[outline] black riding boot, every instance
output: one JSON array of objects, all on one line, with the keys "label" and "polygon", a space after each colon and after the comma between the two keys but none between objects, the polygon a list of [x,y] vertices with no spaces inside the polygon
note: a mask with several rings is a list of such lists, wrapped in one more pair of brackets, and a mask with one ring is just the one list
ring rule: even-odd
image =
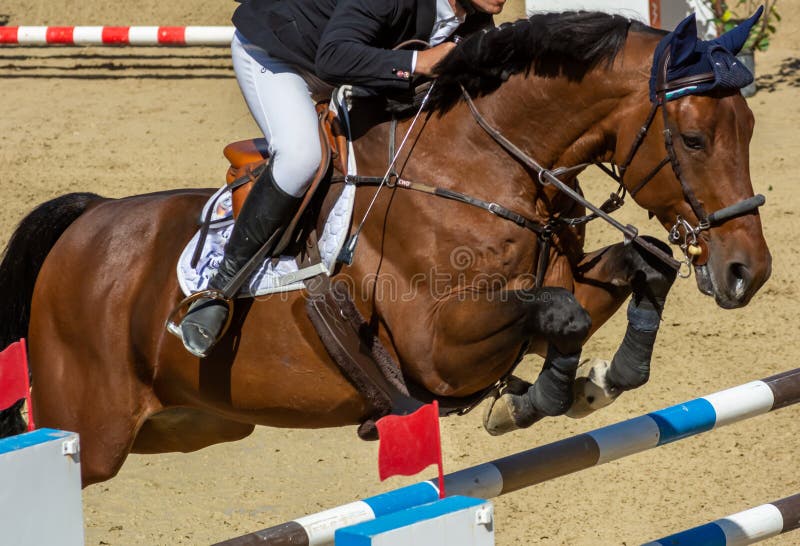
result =
[{"label": "black riding boot", "polygon": [[[277,186],[272,175],[272,170],[269,166],[257,179],[247,197],[233,228],[230,238],[225,248],[224,256],[217,272],[209,281],[209,288],[224,290],[235,275],[276,231],[284,229],[295,213],[302,199],[286,193]],[[180,325],[183,342],[187,350],[197,356],[205,358],[219,336],[228,314],[227,306],[220,300],[201,298],[192,304]]]}]

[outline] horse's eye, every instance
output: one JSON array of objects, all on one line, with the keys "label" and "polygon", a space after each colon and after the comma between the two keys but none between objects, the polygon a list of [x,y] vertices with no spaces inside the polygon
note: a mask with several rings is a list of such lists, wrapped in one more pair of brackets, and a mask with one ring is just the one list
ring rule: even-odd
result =
[{"label": "horse's eye", "polygon": [[701,150],[705,148],[705,139],[702,135],[694,134],[681,134],[681,137],[685,146],[689,149],[694,150]]}]

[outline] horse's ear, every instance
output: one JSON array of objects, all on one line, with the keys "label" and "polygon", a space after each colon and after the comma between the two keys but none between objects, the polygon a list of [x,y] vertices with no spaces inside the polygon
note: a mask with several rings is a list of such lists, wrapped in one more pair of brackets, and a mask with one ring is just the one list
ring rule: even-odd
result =
[{"label": "horse's ear", "polygon": [[712,44],[720,45],[735,55],[742,49],[746,42],[752,28],[762,15],[764,7],[760,6],[756,12],[748,19],[744,21],[731,30],[716,39],[711,41]]},{"label": "horse's ear", "polygon": [[694,53],[696,44],[698,40],[697,34],[696,18],[694,12],[677,25],[674,31],[671,46],[671,66],[677,66],[688,60],[690,56]]}]

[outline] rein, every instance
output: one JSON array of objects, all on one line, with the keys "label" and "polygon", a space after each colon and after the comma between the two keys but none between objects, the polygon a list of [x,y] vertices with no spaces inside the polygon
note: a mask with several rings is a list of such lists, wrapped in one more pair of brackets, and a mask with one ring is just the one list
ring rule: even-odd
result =
[{"label": "rein", "polygon": [[[653,105],[644,124],[640,128],[624,162],[617,168],[613,163],[611,169],[599,163],[595,163],[620,185],[618,191],[600,207],[595,206],[574,189],[559,179],[559,175],[585,168],[589,163],[551,170],[544,168],[505,137],[481,115],[467,91],[462,87],[462,94],[476,122],[505,150],[524,165],[538,174],[539,182],[543,185],[551,184],[593,213],[580,219],[585,222],[595,218],[601,218],[613,227],[622,232],[626,243],[632,242],[645,249],[673,269],[680,271],[683,264],[689,266],[703,251],[697,244],[700,233],[741,215],[753,212],[765,203],[765,196],[758,194],[708,214],[685,179],[675,149],[666,106],[668,93],[692,85],[715,80],[714,72],[702,74],[667,82],[666,77],[671,51],[668,47],[661,55],[658,62],[657,100]],[[624,176],[642,144],[651,127],[660,107],[662,111],[664,126],[664,140],[667,156],[629,191],[633,198],[669,163],[698,222],[696,227],[679,215],[669,233],[670,242],[680,245],[686,259],[680,262],[664,251],[638,236],[638,232],[633,225],[624,226],[608,214],[623,204],[626,191]]]},{"label": "rein", "polygon": [[[391,170],[390,179],[349,175],[335,179],[358,185],[380,185],[408,189],[461,202],[484,210],[536,233],[543,244],[539,257],[537,272],[537,287],[541,284],[553,233],[562,227],[581,225],[599,217],[623,234],[625,244],[636,244],[680,274],[684,265],[688,267],[687,273],[680,276],[687,277],[691,274],[691,265],[703,251],[698,245],[698,238],[700,234],[733,218],[756,211],[765,203],[765,196],[758,194],[708,214],[685,179],[675,149],[666,106],[669,93],[687,86],[714,80],[714,73],[707,73],[667,82],[666,76],[670,58],[670,48],[666,48],[658,60],[657,97],[644,123],[640,128],[622,164],[612,163],[610,168],[600,163],[594,164],[619,184],[619,188],[599,207],[590,202],[578,191],[562,181],[558,176],[582,170],[593,163],[585,163],[553,169],[546,169],[494,128],[478,110],[472,98],[462,85],[462,95],[473,117],[480,127],[511,156],[537,175],[539,181],[544,187],[550,184],[592,213],[576,218],[552,218],[544,223],[528,218],[497,203],[487,201],[456,191],[404,179]],[[669,241],[682,249],[685,259],[681,261],[639,236],[636,226],[623,224],[609,215],[624,204],[626,192],[635,197],[668,163],[680,184],[684,196],[697,219],[697,226],[679,215],[669,233]],[[664,126],[664,140],[667,156],[628,191],[624,182],[624,177],[651,128],[660,107],[662,111]],[[393,119],[390,152],[393,152],[394,129],[397,121]]]},{"label": "rein", "polygon": [[668,253],[638,235],[638,230],[630,224],[624,225],[613,217],[601,207],[596,206],[567,184],[560,180],[557,176],[574,171],[584,169],[589,163],[580,164],[570,167],[551,170],[545,168],[524,152],[489,124],[478,110],[469,94],[462,86],[462,92],[465,100],[472,114],[479,126],[513,157],[538,175],[539,182],[543,185],[552,185],[581,205],[592,211],[595,217],[601,218],[613,227],[623,233],[625,244],[633,243],[649,252],[667,265],[676,271],[680,269],[681,263],[675,259]]}]

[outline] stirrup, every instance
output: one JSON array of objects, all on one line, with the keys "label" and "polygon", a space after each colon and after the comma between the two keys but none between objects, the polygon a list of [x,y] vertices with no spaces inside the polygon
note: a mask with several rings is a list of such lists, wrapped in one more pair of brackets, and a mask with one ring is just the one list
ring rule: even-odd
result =
[{"label": "stirrup", "polygon": [[165,324],[165,329],[170,333],[183,340],[180,324],[185,317],[191,304],[200,299],[204,298],[221,301],[227,306],[228,311],[226,320],[219,334],[214,341],[214,345],[225,335],[232,321],[233,313],[233,300],[226,298],[221,290],[213,289],[207,289],[202,291],[196,292],[183,299],[170,313]]}]

